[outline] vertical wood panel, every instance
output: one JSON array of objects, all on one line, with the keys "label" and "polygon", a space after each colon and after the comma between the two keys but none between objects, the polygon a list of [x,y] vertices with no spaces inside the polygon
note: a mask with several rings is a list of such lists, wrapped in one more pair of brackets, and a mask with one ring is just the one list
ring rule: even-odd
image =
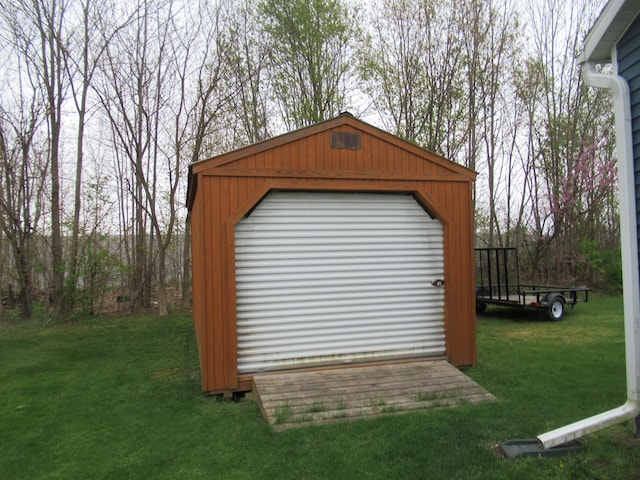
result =
[{"label": "vertical wood panel", "polygon": [[[229,288],[227,280],[229,275],[228,252],[228,238],[226,221],[219,223],[219,231],[216,236],[217,242],[218,255],[221,260],[218,265],[219,271],[219,289],[221,293],[220,324],[216,341],[216,346],[221,352],[219,372],[222,376],[222,380],[228,389],[234,387],[233,377],[238,374],[234,372],[233,365],[236,361],[232,356],[231,343],[234,337],[234,322],[235,312],[231,311]],[[219,206],[220,218],[224,220],[230,215],[233,198],[231,194],[231,184],[237,184],[236,180],[230,183],[229,178],[221,177],[218,185],[219,195]]]},{"label": "vertical wood panel", "polygon": [[475,222],[473,206],[472,192],[473,184],[467,181],[464,186],[464,191],[461,195],[466,201],[466,218],[467,238],[466,245],[468,249],[468,267],[471,279],[468,283],[467,288],[468,288],[467,313],[466,317],[468,322],[467,329],[468,340],[467,345],[467,356],[465,359],[465,364],[470,365],[477,363],[477,344],[476,329],[475,294],[476,275],[475,266]]},{"label": "vertical wood panel", "polygon": [[[225,385],[235,390],[238,382],[237,361],[237,335],[235,317],[235,274],[233,240],[234,233],[232,225],[225,221],[223,227],[223,237],[221,238],[223,274],[224,278],[223,303],[223,319],[225,326],[224,338],[225,348]],[[221,212],[223,219],[227,219],[237,208],[243,197],[241,193],[242,182],[235,178],[223,178],[221,192],[228,190],[230,200],[225,211]]]},{"label": "vertical wood panel", "polygon": [[253,158],[255,163],[255,168],[264,168],[266,152],[261,152],[255,155],[252,155]]},{"label": "vertical wood panel", "polygon": [[428,174],[433,172],[434,170],[434,166],[429,162],[422,162],[421,169],[420,167],[420,172],[423,173]]},{"label": "vertical wood panel", "polygon": [[409,164],[409,154],[406,150],[402,150],[400,153],[401,163],[401,167],[400,171],[403,172],[408,172],[410,171]]},{"label": "vertical wood panel", "polygon": [[314,143],[315,151],[315,162],[316,168],[320,170],[324,170],[327,168],[327,164],[326,151],[325,152],[326,145],[329,140],[329,134],[320,134],[315,137],[315,145]]},{"label": "vertical wood panel", "polygon": [[445,262],[445,338],[447,355],[452,362],[454,362],[454,357],[452,353],[455,351],[455,342],[453,338],[453,333],[455,329],[455,323],[457,322],[455,304],[456,299],[454,294],[455,290],[456,274],[454,267],[455,250],[452,244],[451,240],[456,234],[456,227],[455,216],[451,216],[451,206],[447,201],[444,185],[440,183],[433,182],[428,185],[428,191],[438,202],[445,210],[449,221],[443,224],[443,235]]},{"label": "vertical wood panel", "polygon": [[[448,297],[447,299],[450,310],[448,313],[450,318],[448,335],[451,361],[455,364],[457,360],[457,356],[459,340],[458,333],[460,320],[459,317],[459,302],[456,298],[459,291],[459,273],[457,261],[459,257],[459,247],[458,242],[459,234],[458,223],[454,220],[451,226],[451,231],[448,240],[449,254],[448,252],[451,280],[447,280],[450,284],[447,293]],[[447,205],[449,209],[453,210],[456,206],[452,202],[449,185],[442,184],[440,188],[441,191],[440,196]],[[457,214],[455,218],[457,221]]]},{"label": "vertical wood panel", "polygon": [[340,171],[344,169],[341,165],[341,157],[340,155],[341,151],[336,149],[330,148],[330,143],[327,148],[329,153],[328,153],[331,159],[330,168],[332,170],[336,171]]},{"label": "vertical wood panel", "polygon": [[406,152],[406,163],[404,168],[406,173],[414,173],[415,171],[415,157],[412,153]]},{"label": "vertical wood panel", "polygon": [[318,136],[311,136],[306,139],[304,167],[303,168],[311,170],[316,168],[316,150],[315,143]]},{"label": "vertical wood panel", "polygon": [[366,143],[363,138],[363,150],[365,162],[369,167],[370,171],[375,172],[379,171],[378,166],[376,151],[376,139],[373,137],[368,137]]},{"label": "vertical wood panel", "polygon": [[301,141],[289,143],[283,147],[283,152],[281,160],[280,160],[285,169],[292,169],[299,161],[299,149]]},{"label": "vertical wood panel", "polygon": [[355,163],[356,165],[355,151],[347,149],[338,149],[334,150],[338,155],[338,169],[341,170],[355,171],[356,169]]},{"label": "vertical wood panel", "polygon": [[380,140],[380,171],[394,171],[395,167],[393,164],[392,160],[388,158],[387,149],[387,142]]},{"label": "vertical wood panel", "polygon": [[[363,149],[361,144],[361,149],[353,151],[356,159],[355,163],[355,167],[356,171],[365,171],[370,172],[371,170],[370,165],[366,164]],[[361,133],[361,142],[365,141],[365,136]],[[356,129],[351,129],[353,133],[359,133],[354,130]]]},{"label": "vertical wood panel", "polygon": [[[192,304],[195,330],[202,375],[201,381],[203,390],[209,390],[208,380],[209,352],[208,345],[206,341],[206,325],[207,321],[206,308],[204,301],[206,284],[204,270],[204,257],[206,250],[203,240],[204,240],[203,228],[205,224],[203,220],[203,193],[196,197],[190,213],[191,217],[192,233]],[[204,183],[201,174],[198,183],[200,184]]]},{"label": "vertical wood panel", "polygon": [[448,240],[450,248],[456,252],[452,260],[452,269],[455,273],[453,288],[459,294],[456,301],[452,303],[456,311],[452,313],[453,318],[457,319],[452,325],[450,333],[452,362],[457,365],[469,365],[474,363],[476,355],[475,342],[475,326],[474,285],[475,278],[473,252],[473,213],[471,208],[469,184],[461,183],[447,184],[447,197],[456,215],[456,233]]},{"label": "vertical wood panel", "polygon": [[213,268],[216,253],[212,242],[213,234],[213,227],[212,222],[207,222],[207,219],[213,217],[215,205],[213,199],[213,194],[214,190],[212,187],[213,179],[204,176],[201,188],[203,195],[203,219],[204,225],[202,242],[204,246],[204,253],[203,257],[205,290],[203,300],[205,309],[206,321],[205,337],[206,341],[208,365],[206,369],[207,373],[207,383],[210,389],[216,388],[216,380],[214,356],[215,354],[213,340],[215,326],[213,322],[215,314],[213,307],[215,300],[215,286],[213,276]]},{"label": "vertical wood panel", "polygon": [[274,168],[274,164],[273,160],[274,150],[268,150],[264,152],[264,167],[265,169],[269,169]]},{"label": "vertical wood panel", "polygon": [[257,166],[257,158],[260,154],[261,153],[258,154],[249,156],[246,160],[246,164],[247,168],[252,169],[256,168]]},{"label": "vertical wood panel", "polygon": [[419,174],[423,172],[425,168],[424,165],[424,163],[420,157],[416,156],[415,159],[415,172]]},{"label": "vertical wood panel", "polygon": [[[210,198],[208,184],[210,180],[206,177],[199,175],[199,188],[196,203],[200,201],[200,208],[192,211],[200,211],[200,225],[195,225],[196,219],[192,219],[192,237],[193,287],[194,317],[198,312],[202,312],[203,319],[199,320],[202,324],[202,336],[199,342],[204,350],[203,354],[204,362],[201,366],[203,389],[208,390],[212,389],[211,355],[208,331],[210,327],[210,315],[207,297],[211,288],[208,278],[208,259],[213,253],[205,240],[209,226],[205,219],[209,210]],[[196,288],[195,284],[196,278],[201,278],[202,287]]]},{"label": "vertical wood panel", "polygon": [[[213,253],[209,266],[210,272],[208,279],[210,286],[207,290],[210,295],[207,300],[209,304],[211,332],[208,336],[212,353],[211,364],[213,375],[212,383],[215,389],[224,389],[224,352],[223,337],[224,329],[222,305],[222,274],[220,260],[220,249],[222,234],[220,222],[210,221],[210,235],[207,240]],[[211,218],[219,218],[221,205],[220,178],[212,178],[209,184]]]},{"label": "vertical wood panel", "polygon": [[[453,193],[453,186],[450,182],[442,186],[444,191],[443,196],[453,212],[456,212],[455,217],[456,221],[454,225],[455,230],[449,239],[452,275],[452,284],[449,292],[451,296],[455,291],[456,295],[460,295],[461,287],[460,283],[461,279],[460,264],[460,258],[461,246],[460,239],[459,204]],[[453,311],[451,316],[453,321],[450,335],[451,341],[451,357],[454,364],[459,362],[460,333],[461,313],[460,309],[461,299],[454,299],[452,295],[449,299]]]},{"label": "vertical wood panel", "polygon": [[362,153],[363,163],[365,170],[374,173],[379,171],[379,158],[377,150],[377,138],[370,136],[363,136],[363,148]]}]

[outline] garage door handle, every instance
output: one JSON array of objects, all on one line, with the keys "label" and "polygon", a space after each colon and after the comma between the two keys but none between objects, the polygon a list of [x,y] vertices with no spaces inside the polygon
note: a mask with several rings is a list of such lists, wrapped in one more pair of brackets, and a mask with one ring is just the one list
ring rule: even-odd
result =
[{"label": "garage door handle", "polygon": [[444,287],[445,283],[445,281],[441,279],[437,279],[432,281],[431,284],[436,287]]}]

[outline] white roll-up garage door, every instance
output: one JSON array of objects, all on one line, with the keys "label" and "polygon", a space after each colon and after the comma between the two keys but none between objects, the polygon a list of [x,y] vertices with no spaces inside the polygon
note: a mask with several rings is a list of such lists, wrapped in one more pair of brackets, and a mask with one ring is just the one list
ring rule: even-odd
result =
[{"label": "white roll-up garage door", "polygon": [[238,368],[240,373],[247,373],[324,364],[340,364],[354,361],[424,356],[439,356],[445,354],[444,317],[444,288],[432,285],[432,281],[444,279],[443,242],[442,225],[438,220],[430,217],[411,195],[348,193],[271,192],[249,215],[237,224],[235,234],[238,349]]}]

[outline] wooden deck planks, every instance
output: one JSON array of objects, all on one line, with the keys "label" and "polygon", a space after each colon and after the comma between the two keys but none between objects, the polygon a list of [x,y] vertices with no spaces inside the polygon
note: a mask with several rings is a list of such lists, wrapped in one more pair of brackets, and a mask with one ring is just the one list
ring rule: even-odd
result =
[{"label": "wooden deck planks", "polygon": [[299,426],[370,417],[419,409],[436,408],[488,401],[494,401],[495,397],[445,360],[421,360],[391,364],[379,364],[331,369],[258,374],[253,376],[253,391],[263,415],[276,431]]}]

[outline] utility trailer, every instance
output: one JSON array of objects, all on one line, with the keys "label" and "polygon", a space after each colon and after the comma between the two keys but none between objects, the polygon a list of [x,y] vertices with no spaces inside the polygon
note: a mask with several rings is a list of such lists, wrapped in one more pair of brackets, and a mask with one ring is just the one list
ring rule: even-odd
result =
[{"label": "utility trailer", "polygon": [[562,319],[567,305],[573,307],[579,302],[587,302],[590,289],[584,286],[572,287],[524,284],[520,284],[517,248],[476,248],[476,311],[483,312],[489,304],[511,307],[532,307],[544,312],[551,321],[558,321]]}]

